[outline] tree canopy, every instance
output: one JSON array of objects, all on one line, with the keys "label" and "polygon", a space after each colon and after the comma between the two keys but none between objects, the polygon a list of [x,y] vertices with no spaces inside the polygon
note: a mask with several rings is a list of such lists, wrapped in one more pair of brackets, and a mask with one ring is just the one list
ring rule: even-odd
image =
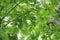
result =
[{"label": "tree canopy", "polygon": [[60,0],[0,0],[0,40],[60,40]]}]

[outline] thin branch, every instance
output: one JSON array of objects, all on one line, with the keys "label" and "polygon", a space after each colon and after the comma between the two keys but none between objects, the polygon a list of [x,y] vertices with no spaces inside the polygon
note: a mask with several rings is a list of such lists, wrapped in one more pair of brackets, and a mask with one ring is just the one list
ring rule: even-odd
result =
[{"label": "thin branch", "polygon": [[17,6],[21,3],[20,2],[14,6],[9,10],[7,11],[6,15],[3,16],[2,19],[6,18],[4,17],[6,16]]}]

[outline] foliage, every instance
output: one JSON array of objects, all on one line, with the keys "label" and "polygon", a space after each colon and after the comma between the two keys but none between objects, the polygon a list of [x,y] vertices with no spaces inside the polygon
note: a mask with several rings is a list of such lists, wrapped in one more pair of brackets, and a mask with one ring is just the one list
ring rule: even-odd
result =
[{"label": "foliage", "polygon": [[[41,40],[39,39],[46,40],[60,40],[60,0],[39,0],[41,1],[35,0],[0,0],[0,40],[18,40],[19,39],[20,40],[25,40],[23,39],[30,40],[39,40],[37,39]],[[20,37],[20,39],[18,38],[18,34],[22,35]]]}]

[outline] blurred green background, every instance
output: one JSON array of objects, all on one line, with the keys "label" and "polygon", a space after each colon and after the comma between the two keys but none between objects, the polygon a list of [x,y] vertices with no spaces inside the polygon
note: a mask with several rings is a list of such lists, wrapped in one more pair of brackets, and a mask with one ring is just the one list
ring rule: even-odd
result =
[{"label": "blurred green background", "polygon": [[60,40],[60,0],[0,0],[0,40]]}]

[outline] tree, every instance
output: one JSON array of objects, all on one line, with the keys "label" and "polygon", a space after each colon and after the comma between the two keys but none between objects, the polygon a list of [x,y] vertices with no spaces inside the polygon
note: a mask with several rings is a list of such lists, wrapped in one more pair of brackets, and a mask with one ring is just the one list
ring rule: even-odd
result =
[{"label": "tree", "polygon": [[41,40],[39,39],[46,40],[60,40],[60,0],[0,0],[0,40]]}]

